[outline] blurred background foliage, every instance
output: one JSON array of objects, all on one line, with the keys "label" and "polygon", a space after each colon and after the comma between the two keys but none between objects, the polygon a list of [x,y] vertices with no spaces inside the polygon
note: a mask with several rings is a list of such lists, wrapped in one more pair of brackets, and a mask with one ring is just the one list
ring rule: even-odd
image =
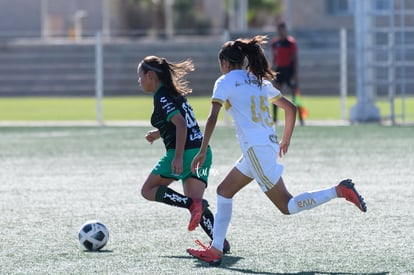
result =
[{"label": "blurred background foliage", "polygon": [[[165,24],[165,12],[164,5],[166,0],[124,0],[121,12],[125,19],[125,28],[134,31],[140,31],[155,32],[163,28]],[[173,0],[173,10],[174,18],[173,22],[175,30],[180,30],[183,32],[189,32],[199,34],[210,34],[213,23],[213,19],[208,17],[199,6],[203,6],[203,0]],[[248,24],[249,28],[259,28],[264,26],[270,21],[281,15],[281,0],[256,0],[254,1],[249,1],[248,12]],[[231,11],[230,5],[234,4],[237,5],[239,1],[223,0],[222,4],[226,13],[224,17],[228,18]],[[227,25],[228,21],[223,24]],[[227,26],[223,26],[225,29]]]}]

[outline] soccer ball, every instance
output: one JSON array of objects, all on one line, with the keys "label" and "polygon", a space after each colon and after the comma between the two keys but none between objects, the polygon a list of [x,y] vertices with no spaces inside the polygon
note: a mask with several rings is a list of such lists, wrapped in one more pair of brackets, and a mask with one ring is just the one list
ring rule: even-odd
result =
[{"label": "soccer ball", "polygon": [[80,242],[87,250],[92,251],[97,251],[105,246],[109,238],[109,232],[106,226],[102,222],[95,220],[91,220],[84,223],[81,227],[78,232],[78,237]]}]

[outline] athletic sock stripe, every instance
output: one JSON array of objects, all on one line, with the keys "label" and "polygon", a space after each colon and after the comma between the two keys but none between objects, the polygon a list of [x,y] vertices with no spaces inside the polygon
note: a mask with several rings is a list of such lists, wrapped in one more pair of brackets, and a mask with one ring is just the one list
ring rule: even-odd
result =
[{"label": "athletic sock stripe", "polygon": [[275,185],[268,179],[263,170],[257,157],[254,152],[253,148],[249,148],[247,152],[250,160],[251,160],[254,169],[259,176],[262,182],[266,187],[269,190]]}]

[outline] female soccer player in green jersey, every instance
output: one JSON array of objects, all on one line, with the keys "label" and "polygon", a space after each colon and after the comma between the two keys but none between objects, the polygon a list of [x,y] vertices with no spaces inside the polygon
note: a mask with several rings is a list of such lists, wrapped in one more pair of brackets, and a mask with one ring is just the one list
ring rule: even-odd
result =
[{"label": "female soccer player in green jersey", "polygon": [[[191,217],[187,230],[193,231],[199,224],[212,240],[212,231],[214,220],[214,216],[208,208],[208,202],[202,198],[207,184],[208,176],[212,160],[212,153],[210,147],[206,148],[206,156],[204,164],[195,171],[191,172],[191,161],[198,152],[202,142],[203,136],[195,117],[192,107],[188,103],[185,96],[191,92],[183,78],[188,72],[195,69],[190,59],[179,63],[172,63],[163,58],[152,56],[146,56],[139,64],[137,68],[138,82],[143,91],[153,95],[154,108],[151,118],[151,124],[157,129],[148,132],[145,137],[148,142],[152,143],[161,137],[166,149],[166,155],[159,160],[143,184],[141,191],[142,196],[147,200],[161,202],[174,206],[190,209]],[[184,195],[179,193],[168,187],[174,180],[182,180],[183,184]],[[224,252],[228,252],[230,248],[229,243],[223,240]]]},{"label": "female soccer player in green jersey", "polygon": [[[199,152],[194,159],[192,165],[193,169],[203,164],[208,158],[208,146],[214,130],[220,109],[223,105],[233,118],[242,155],[239,160],[217,188],[217,210],[213,232],[213,241],[210,247],[203,246],[202,251],[190,248],[186,251],[197,258],[216,266],[221,263],[223,247],[223,241],[226,235],[232,213],[232,197],[254,179],[266,195],[283,214],[294,214],[320,205],[334,198],[342,197],[353,203],[362,211],[366,212],[366,206],[362,198],[355,189],[353,183],[350,179],[342,180],[338,185],[312,192],[306,192],[294,197],[288,191],[282,178],[283,166],[277,163],[277,158],[287,154],[295,123],[296,109],[294,104],[283,96],[270,82],[275,76],[270,68],[261,46],[266,40],[266,36],[257,36],[251,39],[238,39],[234,41],[229,41],[224,44],[218,54],[220,68],[223,74],[215,83],[212,99],[212,105],[206,125],[204,138]],[[285,124],[283,133],[279,142],[274,130],[272,118],[269,114],[269,101],[285,111]]]}]

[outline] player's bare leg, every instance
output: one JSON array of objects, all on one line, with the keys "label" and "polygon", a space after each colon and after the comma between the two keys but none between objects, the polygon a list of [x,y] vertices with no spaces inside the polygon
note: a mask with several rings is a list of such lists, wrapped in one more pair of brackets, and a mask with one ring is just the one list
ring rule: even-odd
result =
[{"label": "player's bare leg", "polygon": [[363,199],[355,189],[354,185],[350,179],[343,180],[336,186],[309,192],[305,192],[293,197],[287,190],[282,178],[280,178],[277,184],[270,190],[265,193],[278,209],[284,214],[295,214],[304,210],[308,210],[323,204],[334,198],[343,197],[357,206],[361,211],[366,212],[366,205]]},{"label": "player's bare leg", "polygon": [[246,176],[237,169],[238,168],[233,167],[232,169],[227,175],[217,188],[217,194],[222,196],[226,198],[231,198],[244,187],[252,181],[252,178]]},{"label": "player's bare leg", "polygon": [[234,167],[218,187],[217,190],[217,213],[215,219],[214,231],[213,235],[214,237],[210,247],[205,246],[198,242],[198,244],[202,246],[201,250],[190,248],[186,249],[188,253],[200,260],[207,262],[211,265],[219,265],[221,262],[223,251],[223,247],[228,227],[230,223],[232,212],[232,198],[235,194],[252,181],[252,178],[247,177]]},{"label": "player's bare leg", "polygon": [[192,203],[189,208],[191,214],[191,218],[188,226],[188,230],[191,231],[195,229],[200,223],[203,215],[204,210],[208,207],[208,202],[202,199],[206,187],[205,183],[198,179],[194,178],[187,178],[183,186],[185,196],[192,198]]},{"label": "player's bare leg", "polygon": [[141,192],[142,196],[148,200],[153,201],[161,202],[170,205],[189,209],[192,214],[188,228],[190,231],[195,229],[198,225],[200,221],[203,210],[203,202],[201,198],[203,194],[205,186],[202,186],[196,194],[196,188],[192,187],[191,189],[187,190],[187,192],[193,192],[198,198],[192,199],[191,197],[183,195],[179,193],[168,187],[174,179],[168,178],[164,178],[159,175],[156,175],[151,173],[146,180],[143,185]]},{"label": "player's bare leg", "polygon": [[266,192],[265,193],[268,197],[279,210],[284,214],[289,214],[288,205],[289,201],[292,197],[292,196],[287,189],[285,185],[282,177],[281,176],[277,183],[273,188]]},{"label": "player's bare leg", "polygon": [[156,193],[160,186],[167,186],[171,184],[174,180],[175,179],[168,178],[164,178],[159,175],[153,174],[151,173],[147,178],[143,185],[141,189],[141,193],[144,198],[151,201],[155,201],[156,199]]}]

